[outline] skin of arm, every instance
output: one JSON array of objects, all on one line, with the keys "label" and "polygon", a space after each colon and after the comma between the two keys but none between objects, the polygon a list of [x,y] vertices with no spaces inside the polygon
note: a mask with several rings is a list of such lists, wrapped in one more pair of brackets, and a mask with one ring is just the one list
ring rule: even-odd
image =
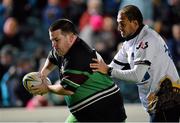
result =
[{"label": "skin of arm", "polygon": [[53,64],[47,59],[46,60],[46,61],[44,65],[41,70],[40,69],[39,75],[42,80],[42,84],[31,87],[31,90],[32,94],[37,95],[42,95],[48,92],[50,92],[61,95],[70,95],[74,94],[74,92],[67,90],[64,89],[61,85],[62,84],[58,84],[50,85],[47,83],[45,78],[57,67]]}]

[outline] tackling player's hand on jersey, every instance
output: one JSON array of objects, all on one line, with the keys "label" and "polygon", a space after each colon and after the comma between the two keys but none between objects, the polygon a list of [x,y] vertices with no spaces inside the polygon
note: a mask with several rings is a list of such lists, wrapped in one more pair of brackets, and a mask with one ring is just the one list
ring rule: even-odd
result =
[{"label": "tackling player's hand on jersey", "polygon": [[92,71],[95,72],[100,72],[104,74],[107,74],[109,68],[107,64],[102,60],[104,59],[99,60],[94,58],[92,59],[93,61],[93,63],[90,63],[90,68],[92,68]]}]

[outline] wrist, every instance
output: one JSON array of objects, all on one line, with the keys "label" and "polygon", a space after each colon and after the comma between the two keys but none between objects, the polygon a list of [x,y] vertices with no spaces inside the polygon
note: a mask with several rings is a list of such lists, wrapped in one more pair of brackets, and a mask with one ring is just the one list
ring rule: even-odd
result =
[{"label": "wrist", "polygon": [[46,85],[47,92],[53,92],[52,85]]},{"label": "wrist", "polygon": [[45,80],[47,76],[45,74],[41,73],[39,73],[39,76],[42,81],[44,81]]}]

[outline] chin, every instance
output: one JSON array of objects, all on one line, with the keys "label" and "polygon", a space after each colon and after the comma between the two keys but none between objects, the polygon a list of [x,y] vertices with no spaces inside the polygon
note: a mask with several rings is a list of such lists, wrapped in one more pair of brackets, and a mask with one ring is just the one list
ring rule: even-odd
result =
[{"label": "chin", "polygon": [[61,53],[57,50],[55,48],[56,53],[60,56],[61,56]]},{"label": "chin", "polygon": [[121,33],[121,36],[124,38],[127,36],[123,33]]},{"label": "chin", "polygon": [[126,38],[126,36],[122,34],[120,35],[124,38]]}]

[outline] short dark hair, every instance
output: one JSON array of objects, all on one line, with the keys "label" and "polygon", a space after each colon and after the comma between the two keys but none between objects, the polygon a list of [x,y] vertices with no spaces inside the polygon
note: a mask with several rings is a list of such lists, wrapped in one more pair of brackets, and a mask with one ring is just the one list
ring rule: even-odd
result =
[{"label": "short dark hair", "polygon": [[78,34],[78,32],[75,26],[70,20],[66,19],[59,19],[57,20],[50,25],[49,30],[50,31],[54,31],[60,29],[62,32],[67,33],[72,32],[74,34]]},{"label": "short dark hair", "polygon": [[124,7],[119,11],[123,13],[127,16],[127,17],[129,21],[136,20],[138,21],[139,25],[143,24],[143,17],[141,12],[138,7],[137,7],[133,5],[128,5]]}]

